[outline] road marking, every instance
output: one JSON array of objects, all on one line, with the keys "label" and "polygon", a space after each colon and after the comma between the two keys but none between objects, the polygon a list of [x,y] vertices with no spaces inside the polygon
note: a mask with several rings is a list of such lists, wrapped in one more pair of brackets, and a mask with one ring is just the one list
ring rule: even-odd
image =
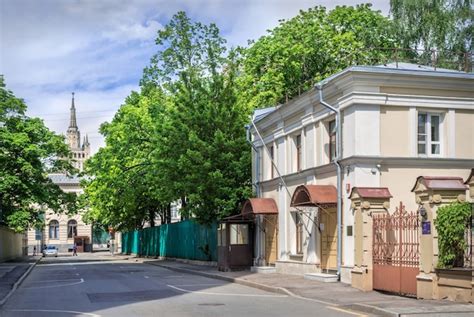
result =
[{"label": "road marking", "polygon": [[171,288],[172,288],[181,292],[198,294],[207,295],[215,295],[228,296],[255,297],[278,297],[276,298],[289,297],[286,295],[280,295],[260,294],[246,294],[226,293],[219,293],[209,292],[195,291],[187,290],[171,285],[166,285]]},{"label": "road marking", "polygon": [[72,281],[81,280],[77,278],[73,278],[73,279],[54,280],[48,280],[34,281],[28,282],[31,283],[43,283],[60,282]]},{"label": "road marking", "polygon": [[82,277],[79,282],[70,283],[58,285],[42,286],[24,287],[21,289],[36,289],[51,288],[60,287],[76,285],[83,283],[84,283],[84,279]]},{"label": "road marking", "polygon": [[178,287],[182,287],[199,286],[221,286],[228,285],[230,284],[219,283],[221,284],[212,283],[214,284],[209,283],[211,284],[190,284],[174,285],[174,286]]},{"label": "road marking", "polygon": [[150,277],[148,276],[144,276],[145,279],[148,279]]},{"label": "road marking", "polygon": [[32,309],[11,309],[13,310],[8,310],[6,311],[17,312],[39,312],[58,313],[64,313],[73,314],[78,315],[76,314],[82,315],[96,317],[101,317],[101,315],[90,313],[82,312],[78,311],[60,310],[50,310]]},{"label": "road marking", "polygon": [[338,311],[343,312],[349,314],[355,315],[361,317],[366,317],[369,315],[362,314],[352,311],[344,309],[338,307],[330,306],[326,306],[327,308]]}]

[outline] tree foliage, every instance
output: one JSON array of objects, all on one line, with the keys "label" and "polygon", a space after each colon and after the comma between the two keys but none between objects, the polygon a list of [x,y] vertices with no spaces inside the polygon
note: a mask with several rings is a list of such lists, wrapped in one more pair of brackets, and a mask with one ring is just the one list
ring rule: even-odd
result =
[{"label": "tree foliage", "polygon": [[329,12],[321,6],[302,11],[296,16],[289,20],[281,20],[279,26],[275,28],[243,50],[243,75],[240,79],[242,102],[248,104],[253,108],[278,104],[308,89],[315,83],[351,65],[371,65],[384,62],[393,54],[383,48],[392,48],[398,43],[393,31],[393,23],[378,11],[372,11],[370,3],[354,7],[348,6],[339,6]]},{"label": "tree foliage", "polygon": [[27,107],[21,99],[15,97],[13,93],[5,88],[3,77],[0,77],[0,222],[4,222],[14,230],[20,232],[38,223],[41,219],[41,214],[46,208],[58,213],[67,211],[72,212],[76,211],[75,195],[65,193],[48,178],[48,173],[62,171],[73,171],[70,161],[64,158],[69,157],[69,150],[62,137],[50,131],[39,118],[31,118],[25,115]]},{"label": "tree foliage", "polygon": [[441,268],[462,267],[464,258],[463,258],[465,249],[467,245],[465,234],[470,225],[472,215],[471,204],[466,202],[464,203],[454,203],[439,208],[437,212],[437,217],[435,221],[436,228],[438,232],[438,245],[439,249],[438,262],[438,267]]},{"label": "tree foliage", "polygon": [[250,154],[245,140],[244,125],[248,119],[249,111],[236,105],[236,90],[235,79],[237,66],[234,53],[227,54],[224,41],[215,25],[205,25],[193,22],[182,12],[178,12],[164,29],[159,31],[156,41],[158,52],[152,57],[150,65],[145,69],[140,93],[132,93],[110,124],[104,124],[100,130],[106,138],[106,147],[100,150],[87,164],[86,171],[91,177],[86,186],[86,193],[91,207],[88,218],[109,222],[119,228],[141,227],[145,221],[152,221],[161,205],[168,212],[170,202],[181,200],[183,204],[182,215],[192,216],[202,223],[208,223],[237,211],[240,203],[250,195]]},{"label": "tree foliage", "polygon": [[431,50],[438,50],[438,59],[452,62],[443,66],[449,67],[453,67],[453,62],[456,62],[456,58],[460,59],[461,65],[465,60],[465,53],[472,52],[473,18],[472,1],[466,0],[420,0],[416,1],[408,0],[390,0],[390,6],[397,33],[400,39],[402,48],[409,49],[419,49],[424,50],[418,55],[426,55],[431,58]]}]

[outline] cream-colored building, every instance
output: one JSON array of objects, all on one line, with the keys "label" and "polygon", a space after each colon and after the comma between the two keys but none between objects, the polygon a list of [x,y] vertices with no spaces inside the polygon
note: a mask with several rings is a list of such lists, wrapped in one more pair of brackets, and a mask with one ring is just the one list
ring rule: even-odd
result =
[{"label": "cream-colored building", "polygon": [[[44,211],[45,227],[41,230],[30,229],[28,232],[28,248],[30,255],[33,251],[34,246],[39,253],[43,245],[53,245],[57,247],[60,252],[64,252],[71,251],[75,242],[78,247],[78,251],[92,251],[92,245],[93,239],[92,230],[92,226],[84,223],[81,214],[74,215],[60,214],[56,214],[49,210]],[[90,146],[87,135],[84,138],[83,143],[81,143],[80,136],[80,132],[77,125],[75,103],[73,92],[70,113],[70,122],[67,130],[66,141],[70,148],[72,154],[73,164],[79,171],[82,171],[84,162],[90,157]],[[64,174],[50,174],[49,178],[64,191],[80,194],[84,191],[80,186],[80,178],[77,176],[71,176]]]},{"label": "cream-colored building", "polygon": [[[257,112],[250,127],[251,139],[256,151],[253,151],[253,180],[259,197],[274,199],[278,206],[278,228],[276,237],[271,243],[260,233],[264,248],[277,248],[276,261],[260,260],[259,264],[275,264],[278,272],[291,273],[327,272],[334,273],[339,269],[341,281],[351,283],[351,270],[354,266],[354,217],[349,196],[353,187],[367,187],[388,188],[394,203],[403,202],[408,210],[417,210],[418,206],[411,190],[418,176],[455,176],[465,179],[474,165],[474,74],[400,63],[372,67],[354,66],[334,75],[320,83],[321,92],[315,88],[284,104]],[[342,199],[342,245],[340,267],[337,258],[337,223],[336,202],[337,188],[336,165],[332,160],[336,155],[336,133],[335,114],[322,104],[321,95],[323,101],[340,112],[342,151],[340,159]]]}]

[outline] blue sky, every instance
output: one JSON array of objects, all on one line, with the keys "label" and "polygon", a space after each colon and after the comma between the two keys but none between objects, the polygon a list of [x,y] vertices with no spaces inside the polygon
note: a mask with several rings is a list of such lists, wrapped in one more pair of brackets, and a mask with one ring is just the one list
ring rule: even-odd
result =
[{"label": "blue sky", "polygon": [[[206,23],[215,22],[230,46],[245,45],[249,39],[256,39],[278,24],[278,19],[295,17],[299,10],[319,5],[332,8],[338,5],[354,5],[359,2],[332,0],[311,1],[303,0],[187,0],[164,1],[156,0],[0,0],[0,73],[5,76],[7,87],[27,102],[29,109],[28,114],[43,118],[47,126],[59,133],[63,133],[67,130],[71,93],[75,90],[78,122],[82,135],[88,134],[94,152],[104,142],[97,130],[103,121],[109,121],[124,99],[133,90],[137,90],[143,69],[156,49],[154,42],[157,30],[163,27],[177,11],[183,10],[194,20]],[[389,0],[373,0],[373,7],[388,15],[389,9]]]}]

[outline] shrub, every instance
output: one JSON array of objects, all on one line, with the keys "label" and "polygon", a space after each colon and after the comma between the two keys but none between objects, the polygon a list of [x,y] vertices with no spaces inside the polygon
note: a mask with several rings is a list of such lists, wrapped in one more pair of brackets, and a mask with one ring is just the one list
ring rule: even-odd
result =
[{"label": "shrub", "polygon": [[464,263],[463,262],[464,251],[467,246],[465,235],[466,228],[470,225],[471,217],[471,207],[469,203],[462,203],[456,202],[438,209],[437,216],[435,223],[438,233],[439,258],[437,268],[443,268],[462,267]]}]

